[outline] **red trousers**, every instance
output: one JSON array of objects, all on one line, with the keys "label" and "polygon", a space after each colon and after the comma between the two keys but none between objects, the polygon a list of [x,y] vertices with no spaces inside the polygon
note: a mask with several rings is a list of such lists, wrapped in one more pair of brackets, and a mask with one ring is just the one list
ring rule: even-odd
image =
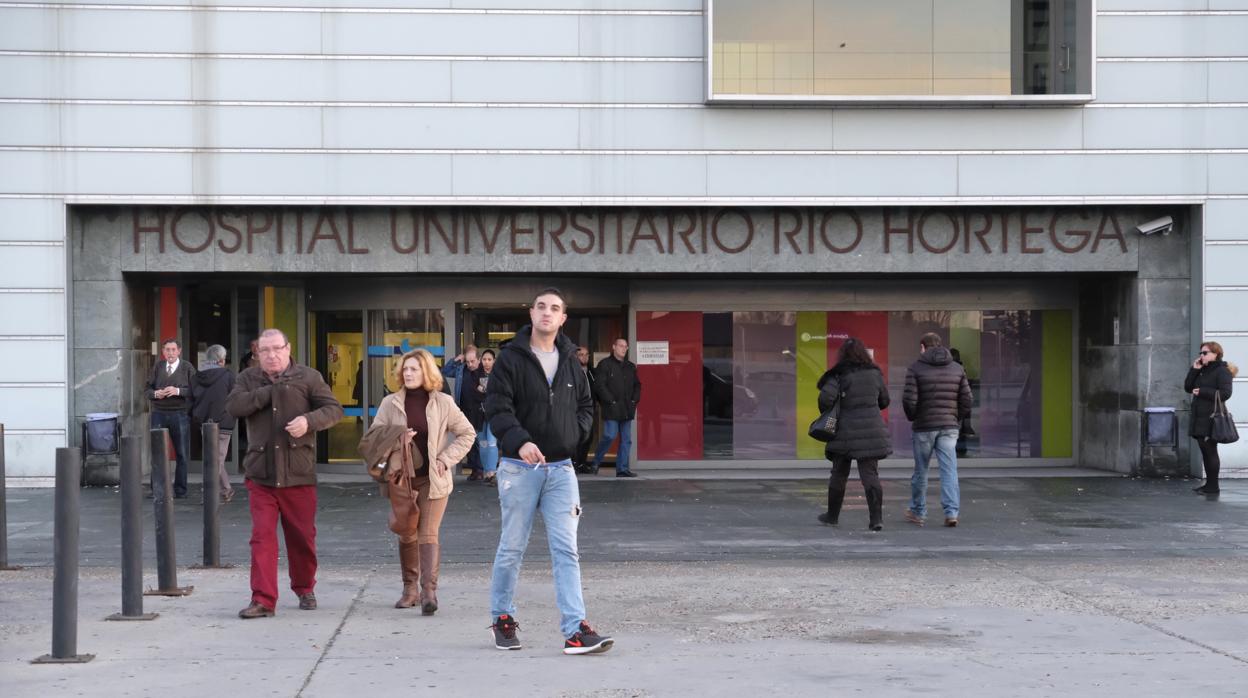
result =
[{"label": "red trousers", "polygon": [[278,547],[276,528],[280,517],[289,563],[289,574],[292,591],[298,596],[314,590],[317,559],[315,546],[317,494],[315,485],[279,488],[257,484],[248,478],[246,485],[248,489],[252,529],[250,541],[252,601],[271,609],[275,607],[278,596]]}]

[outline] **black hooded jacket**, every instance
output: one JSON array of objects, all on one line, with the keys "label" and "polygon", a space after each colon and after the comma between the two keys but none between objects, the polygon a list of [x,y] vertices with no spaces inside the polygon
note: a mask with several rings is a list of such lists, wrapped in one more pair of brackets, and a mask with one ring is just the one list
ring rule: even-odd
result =
[{"label": "black hooded jacket", "polygon": [[235,377],[232,371],[222,366],[197,372],[192,379],[193,406],[190,414],[197,423],[216,421],[222,431],[233,431],[237,420],[225,410],[226,397],[234,386]]},{"label": "black hooded jacket", "polygon": [[839,423],[834,439],[825,446],[825,453],[828,458],[845,457],[856,459],[881,459],[891,454],[891,440],[881,412],[889,406],[890,397],[880,369],[874,365],[865,366],[849,364],[838,364],[823,375],[816,386],[820,391],[818,405],[821,412],[828,410],[840,393],[840,409]]},{"label": "black hooded jacket", "polygon": [[1184,387],[1186,393],[1190,395],[1193,389],[1200,388],[1200,394],[1193,397],[1191,405],[1191,417],[1189,433],[1193,438],[1201,438],[1210,436],[1212,432],[1212,417],[1215,393],[1220,392],[1224,402],[1230,399],[1233,389],[1233,375],[1225,361],[1217,360],[1206,363],[1201,369],[1190,368],[1186,377]]},{"label": "black hooded jacket", "polygon": [[553,381],[548,385],[542,366],[530,347],[532,327],[525,325],[500,352],[488,383],[484,409],[493,434],[498,440],[500,455],[519,459],[519,449],[527,442],[536,443],[548,462],[574,458],[583,435],[591,429],[593,421],[593,404],[588,381],[575,356],[575,346],[564,334],[557,335],[555,345],[560,357]]},{"label": "black hooded jacket", "polygon": [[959,429],[963,420],[971,416],[973,398],[963,366],[953,361],[951,352],[944,346],[930,348],[923,352],[907,371],[903,399],[903,408],[907,418],[912,421],[912,431],[935,431],[943,429]]}]

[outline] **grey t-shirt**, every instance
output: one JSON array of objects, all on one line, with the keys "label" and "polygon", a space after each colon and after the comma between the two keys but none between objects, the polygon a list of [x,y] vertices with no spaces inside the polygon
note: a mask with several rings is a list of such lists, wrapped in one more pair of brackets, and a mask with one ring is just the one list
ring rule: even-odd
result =
[{"label": "grey t-shirt", "polygon": [[540,349],[537,346],[531,345],[532,350],[538,359],[543,368],[548,384],[552,384],[557,369],[559,356],[557,349],[547,352]]}]

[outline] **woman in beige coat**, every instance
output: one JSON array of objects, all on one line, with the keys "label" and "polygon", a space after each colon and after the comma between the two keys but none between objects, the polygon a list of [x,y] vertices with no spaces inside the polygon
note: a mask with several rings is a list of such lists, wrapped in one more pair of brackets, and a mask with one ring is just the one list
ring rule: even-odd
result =
[{"label": "woman in beige coat", "polygon": [[440,560],[439,529],[453,486],[453,469],[472,447],[476,434],[469,421],[450,396],[441,391],[443,378],[430,353],[422,348],[403,354],[397,369],[403,388],[383,398],[370,431],[398,426],[406,426],[405,447],[391,450],[386,459],[387,466],[384,474],[391,506],[389,527],[398,537],[404,591],[395,608],[408,608],[420,603],[423,615],[432,615],[437,609],[436,592]]}]

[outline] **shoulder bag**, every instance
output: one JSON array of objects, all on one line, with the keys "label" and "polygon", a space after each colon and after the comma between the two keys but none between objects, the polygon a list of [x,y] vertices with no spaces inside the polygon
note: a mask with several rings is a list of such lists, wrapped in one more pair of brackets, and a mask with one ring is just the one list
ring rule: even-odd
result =
[{"label": "shoulder bag", "polygon": [[1214,442],[1222,444],[1227,444],[1237,442],[1239,437],[1233,417],[1226,407],[1219,391],[1215,391],[1214,407],[1212,415],[1211,437]]},{"label": "shoulder bag", "polygon": [[834,440],[838,427],[841,404],[844,393],[840,391],[838,381],[838,388],[833,404],[819,415],[810,425],[807,433],[811,438],[825,443]]}]

